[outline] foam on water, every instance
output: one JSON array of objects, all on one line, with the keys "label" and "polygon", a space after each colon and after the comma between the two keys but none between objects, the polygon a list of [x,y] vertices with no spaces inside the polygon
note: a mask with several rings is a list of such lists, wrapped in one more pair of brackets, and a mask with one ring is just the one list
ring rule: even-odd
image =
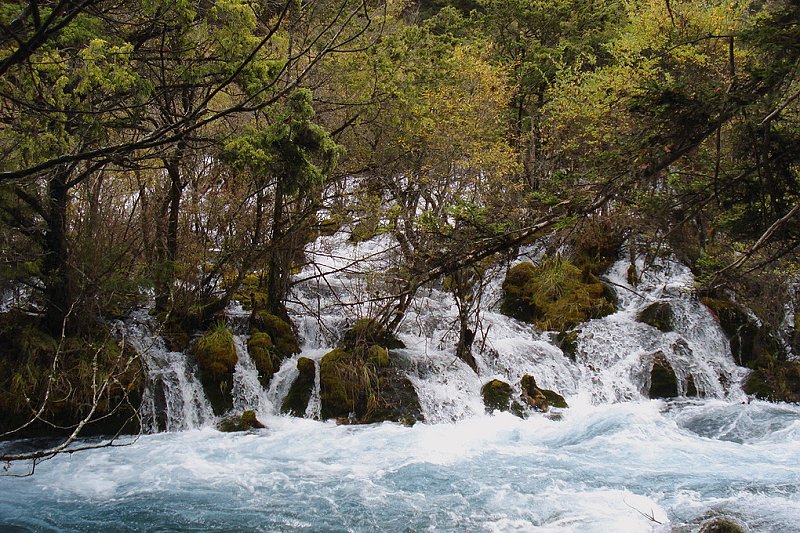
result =
[{"label": "foam on water", "polygon": [[39,466],[35,477],[0,480],[0,524],[1,528],[122,531],[134,526],[140,530],[335,531],[692,531],[709,515],[725,514],[747,524],[753,531],[796,532],[800,506],[800,407],[762,403],[734,404],[715,399],[692,402],[649,401],[578,407],[566,411],[561,422],[538,416],[524,421],[510,415],[478,416],[446,424],[343,426],[303,419],[267,417],[268,429],[239,434],[221,434],[209,428],[144,436],[133,446],[59,457]]}]

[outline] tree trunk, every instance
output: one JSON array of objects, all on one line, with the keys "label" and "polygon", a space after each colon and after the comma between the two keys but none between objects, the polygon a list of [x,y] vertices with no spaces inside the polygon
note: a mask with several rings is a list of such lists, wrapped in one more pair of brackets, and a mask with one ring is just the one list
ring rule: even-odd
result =
[{"label": "tree trunk", "polygon": [[67,320],[74,302],[74,297],[69,274],[69,253],[66,235],[67,230],[68,190],[67,184],[70,170],[62,166],[48,183],[48,215],[46,219],[47,227],[44,240],[43,276],[45,285],[45,327],[49,333],[55,337],[59,337],[71,328]]}]

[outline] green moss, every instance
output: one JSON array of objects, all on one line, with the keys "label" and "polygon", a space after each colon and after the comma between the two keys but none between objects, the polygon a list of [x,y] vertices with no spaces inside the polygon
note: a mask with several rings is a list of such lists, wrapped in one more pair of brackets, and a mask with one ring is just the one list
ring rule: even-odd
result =
[{"label": "green moss", "polygon": [[732,520],[725,518],[721,518],[717,517],[705,522],[701,527],[698,533],[745,533],[745,529],[740,525]]},{"label": "green moss", "polygon": [[[144,388],[144,374],[141,363],[132,347],[119,345],[103,324],[87,324],[81,337],[66,337],[58,342],[40,329],[29,315],[2,314],[0,318],[0,432],[8,431],[28,422],[34,411],[38,411],[47,396],[40,418],[16,436],[60,435],[68,431],[94,408],[93,422],[84,428],[82,435],[116,433],[121,430],[135,432],[139,429],[135,416]],[[96,398],[94,387],[102,384],[108,380],[104,394]]]},{"label": "green moss", "polygon": [[382,346],[376,345],[371,345],[367,351],[367,362],[378,368],[388,367],[390,364],[389,350]]},{"label": "green moss", "polygon": [[493,379],[482,386],[481,391],[487,412],[491,413],[495,411],[508,411],[510,410],[513,391],[511,386],[507,383],[497,379]]},{"label": "green moss", "polygon": [[546,389],[540,389],[545,398],[550,406],[558,408],[568,408],[568,405],[563,396],[562,396],[554,391]]},{"label": "green moss", "polygon": [[662,353],[655,353],[653,366],[651,372],[651,382],[649,390],[649,397],[654,399],[657,398],[668,398],[677,397],[679,392],[677,378],[673,369]]},{"label": "green moss", "polygon": [[220,432],[233,432],[246,431],[254,429],[262,429],[266,426],[257,419],[255,411],[251,410],[246,410],[239,416],[226,417],[219,422],[217,426]]},{"label": "green moss", "polygon": [[201,382],[215,413],[220,414],[232,408],[232,399],[230,393],[233,381],[233,372],[238,359],[232,334],[225,324],[220,322],[215,325],[210,331],[196,341],[192,347],[192,353],[195,357],[200,371]]},{"label": "green moss", "polygon": [[267,333],[270,337],[273,344],[273,353],[281,359],[300,353],[299,343],[290,323],[280,318],[265,311],[258,312],[253,326],[253,332],[261,331]]},{"label": "green moss", "polygon": [[582,270],[568,260],[557,257],[545,260],[539,267],[524,262],[511,269],[503,284],[504,300],[501,308],[502,312],[517,319],[533,323],[543,330],[565,331],[591,318],[599,318],[614,312],[616,307],[603,283],[587,269]]},{"label": "green moss", "polygon": [[755,362],[756,368],[748,377],[743,387],[744,392],[751,395],[755,395],[757,398],[771,401],[800,402],[800,361],[790,361],[774,356],[763,356]]},{"label": "green moss", "polygon": [[378,321],[371,319],[359,319],[354,324],[343,336],[341,344],[345,349],[352,349],[359,346],[378,345],[390,349],[404,348],[405,346],[396,336],[386,330]]},{"label": "green moss", "polygon": [[256,332],[249,337],[247,345],[248,352],[258,371],[258,379],[266,389],[276,369],[276,362],[273,360],[274,356],[272,352],[273,344],[269,334],[262,332]]},{"label": "green moss", "polygon": [[324,356],[320,363],[320,394],[322,405],[322,417],[327,418],[348,417],[352,413],[364,409],[369,391],[377,385],[377,377],[363,360],[351,352],[341,349],[335,349]]},{"label": "green moss", "polygon": [[666,302],[654,302],[639,313],[637,320],[656,328],[664,332],[669,332],[674,331],[674,314],[671,305]]},{"label": "green moss", "polygon": [[296,417],[303,417],[305,413],[314,388],[316,371],[314,360],[302,357],[298,359],[297,366],[299,372],[298,376],[292,384],[288,393],[281,406],[281,412],[285,414],[289,414]]}]

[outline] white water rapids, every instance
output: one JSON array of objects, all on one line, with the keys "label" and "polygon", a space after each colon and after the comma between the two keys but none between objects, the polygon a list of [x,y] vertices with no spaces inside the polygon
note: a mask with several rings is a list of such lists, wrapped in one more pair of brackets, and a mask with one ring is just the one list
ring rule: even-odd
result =
[{"label": "white water rapids", "polygon": [[[407,348],[393,352],[417,389],[427,422],[410,428],[388,423],[366,426],[340,426],[319,420],[319,396],[313,396],[304,420],[277,414],[297,371],[295,358],[285,361],[265,391],[246,352],[246,335],[236,335],[239,356],[233,387],[236,409],[254,408],[268,429],[235,434],[219,433],[187,357],[167,351],[160,339],[151,337],[145,312],[129,322],[129,335],[146,354],[151,380],[144,408],[150,427],[169,431],[142,436],[133,445],[57,457],[38,466],[34,477],[0,479],[0,531],[302,531],[691,532],[712,516],[726,516],[753,531],[800,532],[800,407],[746,400],[738,384],[747,372],[735,365],[726,340],[711,313],[691,294],[691,273],[679,263],[664,261],[649,268],[635,288],[625,281],[627,262],[616,263],[606,277],[618,288],[619,312],[581,325],[574,360],[560,350],[548,334],[497,313],[502,272],[489,282],[473,345],[478,375],[455,357],[457,307],[450,296],[433,287],[418,295],[399,333]],[[336,235],[319,239],[310,254],[315,266],[297,275],[300,279],[321,271],[332,274],[300,284],[292,311],[303,341],[303,356],[319,361],[347,325],[368,314],[370,304],[354,305],[380,290],[380,282],[367,273],[389,269],[392,252],[387,238],[355,245]],[[538,414],[523,420],[506,413],[485,415],[479,388],[494,377],[517,387],[523,374],[532,373],[540,387],[559,391],[570,404],[557,421]],[[683,392],[690,377],[704,398],[648,401],[649,367],[658,351],[674,366]],[[636,321],[637,313],[656,300],[671,303],[676,331],[665,333]]]}]

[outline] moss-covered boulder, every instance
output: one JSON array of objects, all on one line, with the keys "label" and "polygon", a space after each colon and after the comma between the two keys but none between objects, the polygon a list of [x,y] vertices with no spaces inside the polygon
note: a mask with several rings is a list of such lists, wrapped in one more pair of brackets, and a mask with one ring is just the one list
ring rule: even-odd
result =
[{"label": "moss-covered boulder", "polygon": [[264,332],[255,332],[249,338],[247,344],[248,352],[258,372],[258,379],[264,388],[268,388],[271,379],[280,364],[279,358],[273,353],[274,347],[270,335]]},{"label": "moss-covered boulder", "polygon": [[599,318],[612,313],[617,309],[609,289],[587,268],[581,269],[567,259],[559,257],[545,259],[542,264],[535,266],[530,263],[521,263],[510,270],[503,284],[504,297],[500,311],[509,316],[534,324],[541,329],[561,331],[569,330],[578,324],[592,318]]},{"label": "moss-covered boulder", "polygon": [[272,352],[281,360],[296,354],[300,353],[300,348],[299,343],[290,323],[286,320],[282,318],[264,311],[259,311],[253,315],[251,323],[251,333],[262,332],[269,334],[272,344]]},{"label": "moss-covered boulder", "polygon": [[511,386],[507,383],[497,379],[493,379],[482,386],[481,391],[487,413],[491,413],[495,411],[507,411],[511,410],[513,390]]},{"label": "moss-covered boulder", "polygon": [[254,429],[264,429],[266,426],[258,420],[255,411],[251,410],[246,410],[239,416],[226,417],[219,422],[217,426],[220,431],[225,432],[233,432],[246,431]]},{"label": "moss-covered boulder", "polygon": [[316,370],[314,361],[308,358],[302,357],[297,360],[297,367],[299,374],[292,384],[288,393],[281,406],[281,413],[288,414],[297,417],[302,417],[304,416],[314,389],[315,382]]},{"label": "moss-covered boulder", "polygon": [[384,421],[392,421],[409,424],[423,419],[418,398],[413,386],[400,370],[392,366],[388,352],[384,346],[379,350],[369,346],[360,345],[350,349],[338,348],[325,355],[320,362],[320,393],[322,418],[345,420],[357,423],[370,423]]},{"label": "moss-covered boulder", "polygon": [[703,523],[700,528],[698,533],[745,533],[745,529],[743,526],[731,519],[719,517],[715,517]]},{"label": "moss-covered boulder", "polygon": [[654,302],[641,311],[636,319],[641,322],[649,325],[664,332],[669,332],[674,331],[674,313],[671,305],[667,302]]},{"label": "moss-covered boulder", "polygon": [[192,347],[192,351],[200,371],[200,379],[215,414],[219,415],[231,409],[233,404],[231,394],[234,369],[238,360],[235,343],[231,332],[224,323],[218,322],[209,332],[197,339]]},{"label": "moss-covered boulder", "polygon": [[563,408],[567,408],[568,404],[562,396],[556,392],[551,390],[539,388],[536,383],[535,378],[529,374],[525,374],[521,379],[520,383],[521,395],[523,401],[531,408],[540,412],[547,412],[550,407]]},{"label": "moss-covered boulder", "polygon": [[340,345],[346,349],[352,349],[357,347],[377,345],[389,349],[405,348],[405,345],[393,334],[387,331],[378,321],[371,319],[360,319],[355,322],[351,328],[344,333]]},{"label": "moss-covered boulder", "polygon": [[800,403],[800,361],[789,361],[776,356],[767,355],[760,358],[754,364],[755,368],[748,377],[743,387],[744,392],[760,399],[771,401],[780,401]]},{"label": "moss-covered boulder", "polygon": [[674,370],[662,352],[657,352],[653,357],[653,364],[650,375],[650,385],[648,394],[651,399],[662,398],[671,398],[679,396],[678,381]]}]

